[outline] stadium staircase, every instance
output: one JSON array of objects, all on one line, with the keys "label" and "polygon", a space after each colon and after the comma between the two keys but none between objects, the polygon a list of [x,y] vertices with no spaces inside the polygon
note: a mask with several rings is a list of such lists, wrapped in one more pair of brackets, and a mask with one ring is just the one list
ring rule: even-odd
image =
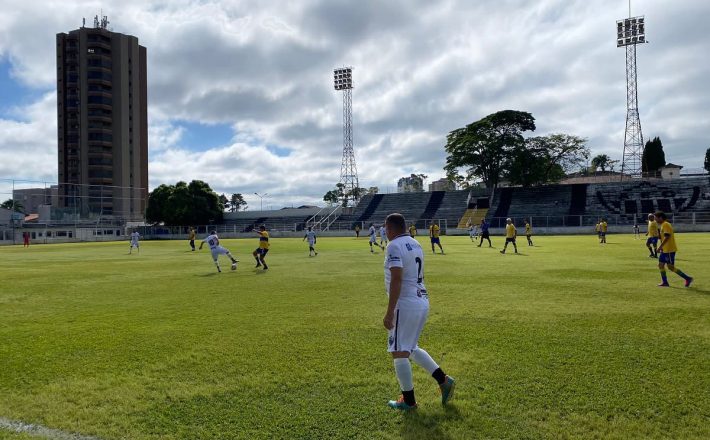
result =
[{"label": "stadium staircase", "polygon": [[488,208],[468,208],[464,213],[458,223],[457,228],[462,229],[467,228],[472,225],[478,225],[482,222],[480,221],[485,218],[488,212]]},{"label": "stadium staircase", "polygon": [[503,188],[499,191],[498,198],[498,203],[493,215],[494,218],[504,218],[508,216],[508,212],[512,201],[513,188]]},{"label": "stadium staircase", "polygon": [[445,191],[433,191],[424,210],[418,217],[418,219],[431,219],[441,206],[446,193]]},{"label": "stadium staircase", "polygon": [[446,222],[442,226],[457,227],[459,220],[469,206],[469,199],[478,196],[485,195],[485,190],[461,190],[457,191],[447,191],[442,200],[439,208],[430,218]]}]

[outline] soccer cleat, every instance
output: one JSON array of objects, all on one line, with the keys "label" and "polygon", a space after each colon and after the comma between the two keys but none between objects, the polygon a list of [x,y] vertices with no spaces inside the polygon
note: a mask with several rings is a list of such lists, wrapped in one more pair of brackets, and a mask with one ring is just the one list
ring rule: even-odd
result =
[{"label": "soccer cleat", "polygon": [[667,283],[662,283],[658,284],[658,287],[669,287],[671,286]]},{"label": "soccer cleat", "polygon": [[694,278],[690,277],[689,278],[685,280],[685,286],[686,288],[690,287],[691,284],[694,280]]},{"label": "soccer cleat", "polygon": [[263,270],[268,270],[268,266],[266,265],[264,265]]},{"label": "soccer cleat", "polygon": [[412,406],[408,405],[404,400],[404,396],[400,396],[395,402],[395,400],[391,400],[388,402],[388,406],[393,409],[401,410],[402,411],[406,411],[413,410],[417,408],[417,405],[415,404]]},{"label": "soccer cleat", "polygon": [[442,398],[442,405],[445,405],[453,398],[456,381],[453,378],[447,375],[444,383],[439,386]]},{"label": "soccer cleat", "polygon": [[503,250],[500,251],[501,254],[505,254],[505,251]]},{"label": "soccer cleat", "polygon": [[256,268],[261,267],[261,263],[257,263],[255,267]]}]

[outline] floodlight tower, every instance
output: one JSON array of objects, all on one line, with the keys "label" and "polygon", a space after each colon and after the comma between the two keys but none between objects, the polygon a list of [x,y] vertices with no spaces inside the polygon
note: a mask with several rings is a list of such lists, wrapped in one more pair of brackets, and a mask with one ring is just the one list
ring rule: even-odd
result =
[{"label": "floodlight tower", "polygon": [[353,192],[359,185],[353,146],[352,109],[352,90],[353,86],[352,77],[352,67],[334,68],[334,87],[336,91],[343,91],[343,152],[341,166],[340,182],[345,185],[344,192],[354,194],[353,201],[356,205],[360,197],[357,191]]},{"label": "floodlight tower", "polygon": [[636,51],[637,45],[646,43],[645,28],[645,16],[631,17],[631,11],[629,5],[629,18],[617,21],[617,47],[626,47],[626,53],[627,112],[621,179],[626,174],[636,177],[642,177],[642,165],[643,137],[638,108],[637,83],[637,68]]}]

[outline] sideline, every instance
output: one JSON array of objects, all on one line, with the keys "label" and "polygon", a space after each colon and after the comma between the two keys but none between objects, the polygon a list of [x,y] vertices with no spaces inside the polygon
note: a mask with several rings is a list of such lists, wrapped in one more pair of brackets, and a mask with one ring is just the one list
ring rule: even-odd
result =
[{"label": "sideline", "polygon": [[101,440],[96,437],[87,436],[65,432],[60,430],[50,428],[35,424],[26,423],[19,421],[15,421],[0,417],[0,430],[5,430],[19,433],[23,433],[47,439],[68,440]]}]

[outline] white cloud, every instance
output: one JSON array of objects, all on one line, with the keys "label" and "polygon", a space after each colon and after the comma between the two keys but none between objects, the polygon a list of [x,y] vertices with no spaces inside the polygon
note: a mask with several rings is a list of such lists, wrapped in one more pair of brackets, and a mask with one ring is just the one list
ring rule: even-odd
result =
[{"label": "white cloud", "polygon": [[[393,187],[398,177],[417,171],[435,178],[443,176],[445,134],[449,131],[501,109],[529,110],[537,119],[538,133],[565,132],[589,138],[592,151],[621,158],[625,115],[624,51],[614,46],[614,21],[626,14],[625,4],[610,0],[590,2],[579,0],[447,2],[312,0],[306,2],[248,1],[225,2],[181,0],[170,2],[128,0],[108,14],[115,31],[136,35],[149,51],[150,185],[200,178],[224,192],[270,192],[273,203],[314,202],[338,180],[342,143],[340,95],[332,90],[332,68],[349,64],[355,66],[354,112],[356,157],[363,186]],[[704,18],[710,14],[710,4],[700,0],[672,3],[648,0],[633,13],[646,13],[651,44],[639,48],[639,104],[645,137],[661,136],[668,160],[691,167],[700,166],[708,140],[710,91],[706,86],[710,63],[703,56],[710,51],[710,41],[704,34]],[[102,6],[97,2],[22,2],[0,0],[0,55],[12,60],[14,75],[24,84],[51,92],[55,86],[54,34],[79,27],[82,15],[91,18]],[[37,105],[45,110],[23,122],[1,121],[2,125],[34,145],[36,157],[15,166],[30,176],[51,176],[56,170],[56,117],[46,95]],[[189,153],[181,144],[184,135],[178,121],[231,124],[236,134],[232,144],[201,153]],[[289,157],[277,157],[265,148],[274,145],[291,150]],[[9,140],[0,140],[2,158],[13,155]]]}]

